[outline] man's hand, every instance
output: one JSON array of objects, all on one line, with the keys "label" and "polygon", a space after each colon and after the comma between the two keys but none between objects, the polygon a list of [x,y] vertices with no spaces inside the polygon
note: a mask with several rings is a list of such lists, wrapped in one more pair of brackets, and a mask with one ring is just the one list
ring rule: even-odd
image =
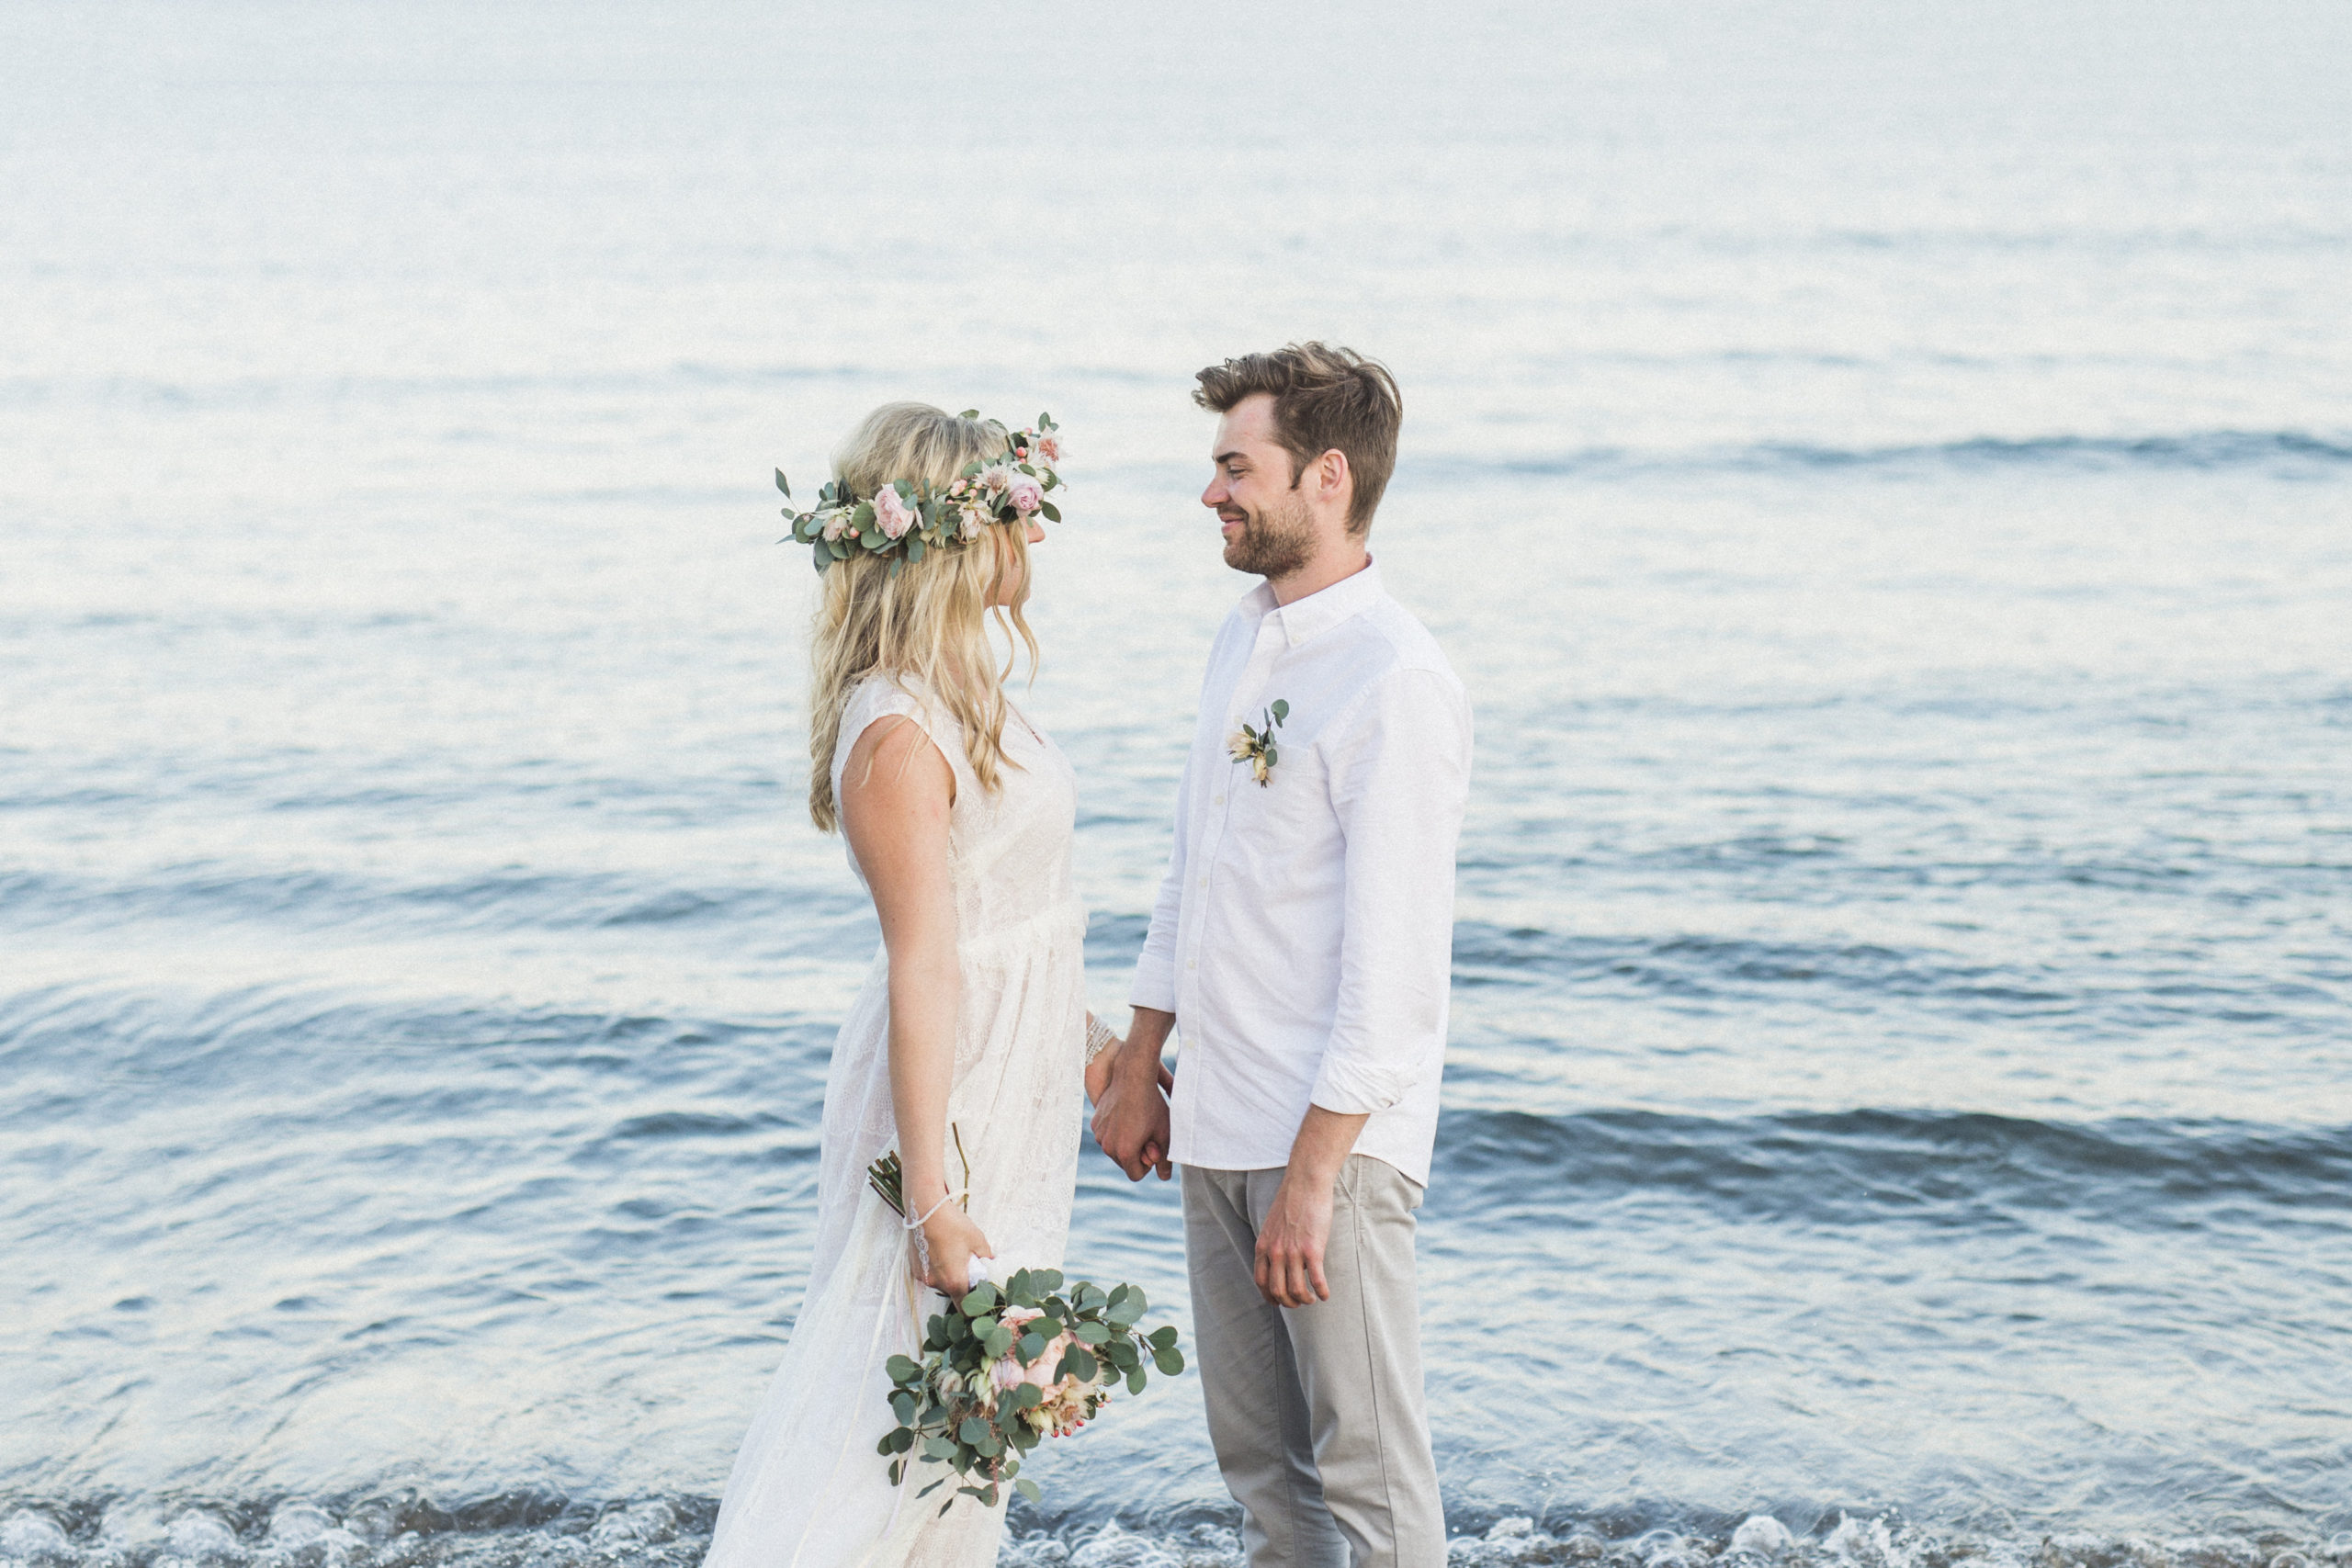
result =
[{"label": "man's hand", "polygon": [[1368,1117],[1310,1106],[1295,1142],[1284,1177],[1259,1228],[1253,1273],[1263,1299],[1279,1307],[1306,1307],[1330,1298],[1323,1265],[1333,1213],[1336,1181]]},{"label": "man's hand", "polygon": [[1258,1234],[1254,1269],[1255,1281],[1265,1300],[1280,1307],[1307,1306],[1329,1298],[1323,1265],[1334,1205],[1335,1180],[1331,1176],[1305,1172],[1294,1167],[1287,1170]]},{"label": "man's hand", "polygon": [[1101,1149],[1136,1182],[1155,1168],[1163,1180],[1173,1173],[1168,1155],[1170,1140],[1169,1103],[1161,1086],[1173,1083],[1160,1061],[1160,1050],[1174,1023],[1173,1014],[1139,1007],[1092,1119],[1092,1132]]},{"label": "man's hand", "polygon": [[[1119,1056],[1125,1045],[1124,1041],[1107,1047],[1084,1069],[1085,1089],[1090,1103],[1099,1104],[1106,1096],[1111,1086]],[[1158,1084],[1162,1093],[1172,1095],[1173,1084],[1172,1072],[1163,1060],[1158,1067]]]},{"label": "man's hand", "polygon": [[1091,1125],[1098,1146],[1134,1180],[1141,1180],[1147,1172],[1156,1169],[1164,1180],[1172,1173],[1165,1154],[1170,1136],[1169,1105],[1156,1082],[1136,1086],[1116,1076],[1096,1108]]}]

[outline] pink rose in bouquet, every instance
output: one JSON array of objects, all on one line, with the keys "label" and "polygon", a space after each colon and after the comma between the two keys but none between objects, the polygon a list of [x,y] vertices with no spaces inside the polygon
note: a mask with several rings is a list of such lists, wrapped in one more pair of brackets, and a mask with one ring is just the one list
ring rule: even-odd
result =
[{"label": "pink rose in bouquet", "polygon": [[984,1280],[946,1312],[930,1317],[918,1356],[892,1355],[887,1360],[890,1406],[899,1424],[876,1445],[893,1484],[904,1483],[918,1466],[938,1464],[943,1472],[916,1495],[955,1486],[941,1511],[964,1495],[996,1507],[1010,1489],[1037,1503],[1039,1489],[1020,1472],[1023,1460],[1045,1438],[1071,1435],[1093,1417],[1122,1386],[1131,1395],[1143,1392],[1149,1368],[1172,1377],[1185,1367],[1173,1325],[1145,1331],[1137,1325],[1148,1306],[1141,1290],[1125,1283],[1107,1291],[1082,1280],[1066,1290],[1058,1269],[1021,1269],[1001,1285]]},{"label": "pink rose in bouquet", "polygon": [[[1024,1382],[1041,1391],[1040,1402],[1023,1412],[1023,1420],[1040,1436],[1069,1436],[1081,1427],[1107,1393],[1098,1394],[1100,1378],[1081,1379],[1075,1374],[1055,1375],[1069,1348],[1078,1343],[1067,1330],[1055,1332],[1034,1360],[1024,1366],[1015,1355],[1009,1354],[994,1363],[991,1378],[999,1397]],[[1005,1327],[1020,1332],[1043,1314],[1017,1309],[1004,1314],[1001,1320]]]}]

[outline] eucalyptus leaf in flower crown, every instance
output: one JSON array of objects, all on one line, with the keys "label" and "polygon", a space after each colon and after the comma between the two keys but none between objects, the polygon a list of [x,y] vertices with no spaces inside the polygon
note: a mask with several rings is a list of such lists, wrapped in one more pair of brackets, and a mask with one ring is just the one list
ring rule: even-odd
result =
[{"label": "eucalyptus leaf in flower crown", "polygon": [[[837,479],[820,488],[818,506],[805,513],[784,508],[792,524],[791,539],[812,546],[814,564],[820,572],[860,551],[890,559],[893,575],[906,560],[920,562],[929,550],[958,548],[980,537],[980,530],[990,524],[1023,525],[1033,516],[1059,524],[1062,514],[1048,494],[1065,485],[1053,466],[1063,457],[1058,427],[1047,413],[1041,413],[1036,426],[1011,432],[1001,456],[966,465],[957,479],[938,492],[903,480],[888,481],[869,497],[854,497]],[[776,485],[789,502],[789,483],[780,468],[775,473]],[[959,417],[977,420],[977,411],[967,410]]]}]

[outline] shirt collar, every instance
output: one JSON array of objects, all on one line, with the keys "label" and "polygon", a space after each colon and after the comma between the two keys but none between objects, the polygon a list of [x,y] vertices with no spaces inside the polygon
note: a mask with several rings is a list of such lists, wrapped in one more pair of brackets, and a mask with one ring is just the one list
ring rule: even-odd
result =
[{"label": "shirt collar", "polygon": [[1363,570],[1317,592],[1284,605],[1277,605],[1271,587],[1261,581],[1243,601],[1244,607],[1262,617],[1271,615],[1278,618],[1289,647],[1294,649],[1369,608],[1384,592],[1376,560],[1369,560]]}]

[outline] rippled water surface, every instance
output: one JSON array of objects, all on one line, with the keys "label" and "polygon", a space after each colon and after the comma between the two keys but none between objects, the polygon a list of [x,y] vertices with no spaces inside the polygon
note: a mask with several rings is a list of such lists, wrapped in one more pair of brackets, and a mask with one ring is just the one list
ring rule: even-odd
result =
[{"label": "rippled water surface", "polygon": [[[2026,8],[1815,6],[1410,10],[827,14],[776,6],[20,6],[0,31],[0,1562],[102,1568],[506,1568],[697,1562],[727,1463],[797,1307],[827,1048],[876,939],[838,850],[801,815],[804,560],[777,547],[771,466],[808,477],[865,407],[901,394],[1065,423],[1079,489],[1038,569],[1044,671],[1023,699],[1078,761],[1093,1002],[1114,1012],[1145,926],[1205,640],[1238,592],[1195,502],[1208,427],[1184,397],[1196,365],[1311,333],[1385,355],[1407,389],[1406,448],[1374,545],[1472,687],[1480,736],[1455,933],[1455,1030],[1421,1252],[1433,1416],[1458,1562],[1865,1568],[2321,1568],[2352,1562],[2352,33],[2337,6],[2069,4]],[[1015,1509],[1008,1564],[1238,1562],[1191,1378],[1121,1409],[1036,1465],[1049,1506]],[[1089,1158],[1072,1254],[1188,1323],[1171,1193]]]}]

